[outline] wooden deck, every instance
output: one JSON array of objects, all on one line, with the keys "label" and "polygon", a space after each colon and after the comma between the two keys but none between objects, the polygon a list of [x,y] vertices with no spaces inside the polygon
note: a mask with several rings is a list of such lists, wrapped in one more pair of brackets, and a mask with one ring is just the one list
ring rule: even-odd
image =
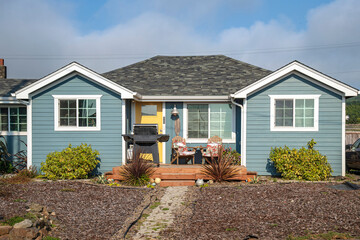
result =
[{"label": "wooden deck", "polygon": [[[202,167],[201,165],[179,165],[161,164],[160,167],[156,167],[155,173],[150,178],[159,178],[162,180],[160,184],[161,187],[172,186],[191,186],[195,185],[195,181],[198,179],[211,180],[208,176],[201,173]],[[230,180],[235,181],[244,181],[253,179],[258,174],[255,172],[248,172],[245,166],[235,166],[238,170],[238,175]],[[113,179],[116,181],[121,181],[124,179],[120,176],[121,166],[117,167],[114,167],[112,171],[104,174],[109,179]]]}]

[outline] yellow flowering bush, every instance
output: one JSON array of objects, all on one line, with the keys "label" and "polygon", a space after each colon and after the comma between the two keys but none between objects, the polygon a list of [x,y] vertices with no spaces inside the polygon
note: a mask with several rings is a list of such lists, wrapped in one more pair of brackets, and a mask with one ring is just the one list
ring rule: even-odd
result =
[{"label": "yellow flowering bush", "polygon": [[313,149],[316,143],[313,139],[307,143],[308,148],[303,147],[300,149],[291,149],[287,146],[283,147],[279,147],[271,148],[269,159],[273,162],[277,172],[281,173],[281,176],[286,179],[306,180],[313,181],[318,181],[328,179],[331,175],[332,169],[325,155],[321,155],[318,150]]},{"label": "yellow flowering bush", "polygon": [[83,144],[79,146],[73,147],[70,143],[69,146],[60,152],[53,152],[47,155],[46,162],[41,162],[41,170],[45,175],[46,178],[51,179],[79,179],[88,178],[89,173],[101,162],[98,160],[99,152],[96,150],[92,150],[91,145]]}]

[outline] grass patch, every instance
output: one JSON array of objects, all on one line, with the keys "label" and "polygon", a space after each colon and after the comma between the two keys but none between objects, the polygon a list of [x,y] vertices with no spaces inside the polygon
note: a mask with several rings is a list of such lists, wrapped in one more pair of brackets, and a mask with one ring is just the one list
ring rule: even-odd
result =
[{"label": "grass patch", "polygon": [[29,212],[27,213],[26,213],[24,217],[27,219],[34,220],[38,219],[37,218],[36,215],[30,212]]},{"label": "grass patch", "polygon": [[154,202],[150,207],[150,209],[154,209],[158,207],[160,204],[160,202]]},{"label": "grass patch", "polygon": [[14,202],[26,202],[24,203],[29,202],[25,199],[15,199]]},{"label": "grass patch", "polygon": [[275,223],[273,223],[269,225],[272,227],[277,227],[279,225]]},{"label": "grass patch", "polygon": [[60,240],[60,238],[58,238],[50,236],[45,236],[47,237],[42,238],[42,240]]},{"label": "grass patch", "polygon": [[15,224],[23,221],[24,219],[25,221],[25,218],[18,216],[14,216],[16,217],[13,217],[3,222],[7,225],[14,226]]},{"label": "grass patch", "polygon": [[163,208],[162,210],[166,211],[170,209],[168,208]]},{"label": "grass patch", "polygon": [[225,231],[237,231],[239,229],[235,228],[226,228]]},{"label": "grass patch", "polygon": [[309,234],[305,236],[300,236],[298,237],[290,236],[286,239],[288,240],[307,240],[318,239],[325,240],[344,239],[358,239],[358,237],[351,236],[349,233],[340,233],[329,231],[331,232],[320,234]]},{"label": "grass patch", "polygon": [[149,214],[144,214],[141,216],[145,219],[149,217],[151,215]]},{"label": "grass patch", "polygon": [[64,188],[59,191],[66,192],[74,192],[77,190],[70,188]]}]

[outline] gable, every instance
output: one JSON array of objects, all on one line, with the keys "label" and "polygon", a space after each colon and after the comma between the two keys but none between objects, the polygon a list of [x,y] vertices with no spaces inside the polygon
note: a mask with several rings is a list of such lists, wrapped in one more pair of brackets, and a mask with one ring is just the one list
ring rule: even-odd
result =
[{"label": "gable", "polygon": [[232,97],[237,98],[245,98],[254,93],[272,84],[273,84],[287,76],[294,74],[305,78],[313,83],[323,87],[333,92],[343,95],[346,97],[358,96],[359,90],[354,88],[326,75],[311,68],[299,62],[294,61],[269,75],[242,89],[231,95]]},{"label": "gable", "polygon": [[29,96],[35,92],[41,91],[41,89],[47,88],[53,84],[60,81],[65,80],[70,76],[77,75],[75,74],[81,75],[92,81],[109,89],[121,95],[122,99],[132,99],[136,93],[117,84],[111,81],[91,70],[75,62],[68,65],[45,77],[17,91],[12,95],[19,99],[29,99]]}]

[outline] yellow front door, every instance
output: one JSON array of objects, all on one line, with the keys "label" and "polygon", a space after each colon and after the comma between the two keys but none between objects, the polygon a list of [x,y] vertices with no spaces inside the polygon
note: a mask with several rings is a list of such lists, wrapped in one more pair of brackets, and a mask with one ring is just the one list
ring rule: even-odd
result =
[{"label": "yellow front door", "polygon": [[[140,102],[136,102],[135,105],[135,123],[138,124],[157,124],[158,126],[158,134],[162,134],[163,126],[163,118],[162,107],[162,103],[154,102],[145,102],[147,103]],[[161,142],[158,143],[159,157],[159,162],[163,164],[163,157],[162,150],[163,152],[163,147]],[[152,160],[152,156],[145,156],[146,159],[151,160]]]}]

